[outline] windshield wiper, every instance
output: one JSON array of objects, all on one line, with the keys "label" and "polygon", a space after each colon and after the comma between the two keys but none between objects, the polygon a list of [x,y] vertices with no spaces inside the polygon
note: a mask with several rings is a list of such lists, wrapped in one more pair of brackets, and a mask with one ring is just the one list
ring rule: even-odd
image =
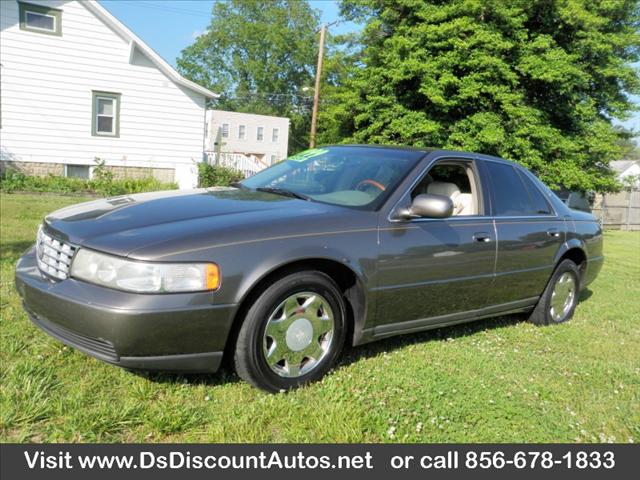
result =
[{"label": "windshield wiper", "polygon": [[266,192],[298,199],[309,201],[310,197],[306,195],[286,189],[282,188],[270,187],[257,187],[256,191]]},{"label": "windshield wiper", "polygon": [[249,188],[247,187],[240,182],[232,182],[228,185],[235,188],[236,188],[245,190]]}]

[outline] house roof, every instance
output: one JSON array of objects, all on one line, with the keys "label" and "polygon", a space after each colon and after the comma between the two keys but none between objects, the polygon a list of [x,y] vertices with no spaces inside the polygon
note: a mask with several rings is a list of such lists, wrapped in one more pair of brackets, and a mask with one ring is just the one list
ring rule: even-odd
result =
[{"label": "house roof", "polygon": [[181,85],[191,90],[201,94],[208,98],[214,99],[219,97],[219,95],[181,76],[178,72],[150,47],[96,1],[89,2],[79,2],[86,8],[94,14],[117,33],[126,40],[129,41],[131,49],[137,48],[147,56],[157,68],[176,84]]},{"label": "house roof", "polygon": [[610,162],[610,167],[614,170],[619,173],[623,173],[634,164],[639,163],[640,163],[640,161],[638,160],[617,160],[619,161],[614,161]]},{"label": "house roof", "polygon": [[234,116],[249,117],[258,117],[266,119],[273,119],[286,120],[290,122],[290,117],[284,117],[262,114],[258,114],[246,112],[239,112],[227,110],[215,109],[208,109],[207,112],[208,115],[214,116],[222,114],[222,115],[231,114]]}]

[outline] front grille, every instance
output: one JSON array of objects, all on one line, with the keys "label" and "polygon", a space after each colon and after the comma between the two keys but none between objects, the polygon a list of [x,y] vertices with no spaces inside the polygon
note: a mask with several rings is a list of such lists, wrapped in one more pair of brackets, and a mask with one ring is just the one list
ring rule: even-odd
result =
[{"label": "front grille", "polygon": [[62,241],[46,233],[41,227],[38,232],[37,245],[37,260],[38,266],[41,272],[50,277],[61,280],[68,278],[72,259],[78,247]]}]

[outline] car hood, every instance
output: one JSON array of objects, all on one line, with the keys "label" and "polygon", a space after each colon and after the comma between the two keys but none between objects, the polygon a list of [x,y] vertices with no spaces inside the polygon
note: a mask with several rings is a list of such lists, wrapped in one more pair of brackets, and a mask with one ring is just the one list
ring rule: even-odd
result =
[{"label": "car hood", "polygon": [[73,244],[118,255],[144,259],[170,256],[176,249],[187,250],[276,237],[280,234],[305,231],[313,223],[310,219],[320,216],[324,218],[350,211],[344,208],[267,193],[233,188],[214,188],[188,191],[153,192],[109,198],[76,205],[59,210],[47,216],[45,220],[47,230]]}]

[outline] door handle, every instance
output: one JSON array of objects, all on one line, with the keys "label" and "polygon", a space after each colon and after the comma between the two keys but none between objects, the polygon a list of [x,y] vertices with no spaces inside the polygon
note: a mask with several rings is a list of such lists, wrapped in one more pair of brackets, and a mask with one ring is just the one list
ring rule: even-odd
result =
[{"label": "door handle", "polygon": [[491,238],[489,234],[485,232],[479,232],[474,234],[472,238],[476,242],[483,243],[487,243],[491,241]]},{"label": "door handle", "polygon": [[547,235],[555,238],[560,237],[561,232],[557,229],[553,228],[548,230],[547,231]]}]

